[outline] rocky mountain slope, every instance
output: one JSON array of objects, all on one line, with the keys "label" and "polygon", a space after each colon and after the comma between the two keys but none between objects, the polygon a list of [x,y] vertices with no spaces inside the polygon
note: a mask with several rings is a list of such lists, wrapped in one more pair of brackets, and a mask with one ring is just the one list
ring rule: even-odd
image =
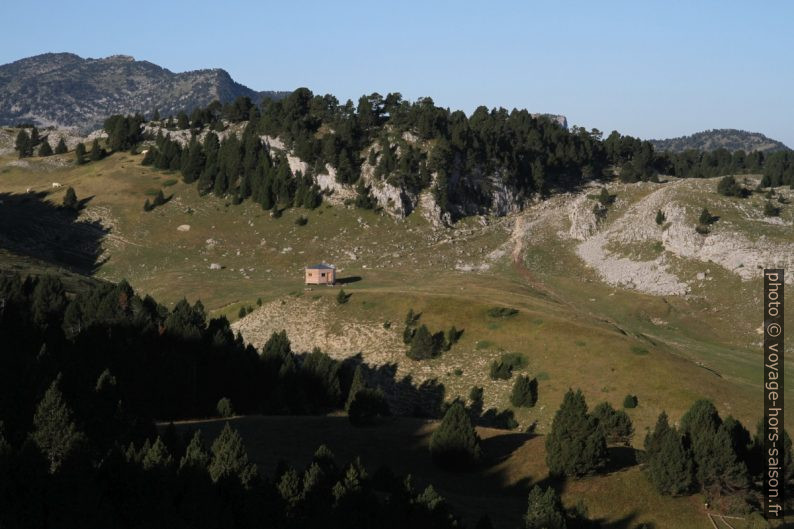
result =
[{"label": "rocky mountain slope", "polygon": [[706,151],[711,151],[722,148],[732,151],[744,150],[746,152],[756,151],[769,152],[784,150],[790,150],[787,146],[760,133],[734,129],[714,129],[680,137],[667,139],[650,140],[656,150],[662,151],[681,152],[691,149]]},{"label": "rocky mountain slope", "polygon": [[99,59],[83,58],[71,53],[47,53],[0,66],[0,124],[10,125],[22,122],[45,126],[76,127],[83,131],[89,131],[99,127],[108,115],[140,112],[149,113],[158,108],[164,116],[206,105],[216,99],[225,102],[244,95],[257,102],[264,97],[282,97],[286,92],[257,92],[234,81],[227,72],[221,69],[210,69],[176,73],[149,62],[136,60],[132,57],[119,55]]}]

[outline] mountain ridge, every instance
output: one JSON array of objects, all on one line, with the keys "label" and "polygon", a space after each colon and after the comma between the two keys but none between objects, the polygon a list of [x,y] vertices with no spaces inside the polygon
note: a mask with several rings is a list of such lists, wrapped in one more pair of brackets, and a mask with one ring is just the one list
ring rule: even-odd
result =
[{"label": "mountain ridge", "polygon": [[679,153],[691,149],[702,151],[711,151],[723,148],[733,152],[743,150],[748,153],[753,151],[772,152],[791,149],[781,142],[768,137],[762,133],[728,128],[730,129],[712,129],[674,138],[660,139],[653,139],[649,140],[656,150],[663,151],[669,151]]},{"label": "mountain ridge", "polygon": [[149,61],[140,61],[129,55],[114,55],[102,58],[83,58],[71,52],[39,54],[0,66],[0,124],[5,125],[27,122],[42,126],[73,127],[85,132],[100,127],[105,118],[113,114],[149,113],[157,109],[165,116],[207,105],[215,99],[225,103],[243,95],[257,102],[266,97],[279,98],[289,93],[276,91],[256,91],[235,81],[228,72],[220,68],[194,70],[176,73]]}]

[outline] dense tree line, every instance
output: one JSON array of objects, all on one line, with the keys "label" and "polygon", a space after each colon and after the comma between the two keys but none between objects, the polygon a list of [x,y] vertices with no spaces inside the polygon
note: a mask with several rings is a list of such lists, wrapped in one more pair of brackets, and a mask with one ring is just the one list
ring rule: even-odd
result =
[{"label": "dense tree line", "polygon": [[[545,194],[618,173],[623,181],[655,180],[660,173],[683,177],[708,177],[727,174],[764,173],[767,186],[794,182],[791,156],[787,151],[769,154],[718,149],[714,151],[656,152],[650,142],[613,132],[604,139],[598,129],[565,128],[546,117],[534,117],[525,110],[478,107],[471,115],[439,107],[429,97],[406,102],[398,92],[383,96],[375,93],[341,104],[333,95],[317,95],[301,87],[282,100],[265,99],[259,107],[243,97],[223,106],[217,102],[165,121],[166,130],[192,130],[193,139],[187,147],[161,134],[143,162],[161,169],[181,171],[186,182],[198,181],[199,191],[231,195],[237,202],[249,198],[269,209],[277,205],[312,207],[321,197],[312,176],[332,167],[340,184],[358,184],[357,207],[373,208],[375,204],[360,176],[365,161],[373,168],[373,177],[413,194],[430,189],[442,210],[455,217],[479,212],[491,206],[494,189],[509,188],[519,202],[535,193]],[[142,139],[142,116],[112,116],[105,124],[111,150],[127,149]],[[291,152],[308,164],[308,175],[292,174],[286,161],[264,147],[263,136],[278,137]],[[230,133],[220,140],[217,135],[229,123],[248,122],[241,137]]]},{"label": "dense tree line", "polygon": [[[643,459],[648,478],[660,493],[671,495],[683,495],[701,491],[711,498],[729,495],[751,502],[751,492],[764,469],[766,456],[763,450],[763,431],[761,422],[754,436],[737,420],[730,416],[723,420],[713,404],[707,400],[697,400],[681,419],[679,428],[670,424],[667,414],[661,413],[654,428],[646,437],[644,444],[645,451]],[[794,484],[794,467],[792,463],[791,440],[785,429],[782,434],[780,458],[783,462],[785,469],[780,481],[790,493]]]}]

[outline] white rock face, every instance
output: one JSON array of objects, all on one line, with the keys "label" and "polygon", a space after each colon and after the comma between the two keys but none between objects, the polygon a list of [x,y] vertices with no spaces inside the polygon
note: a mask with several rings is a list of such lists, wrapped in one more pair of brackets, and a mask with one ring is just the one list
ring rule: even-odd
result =
[{"label": "white rock face", "polygon": [[[685,186],[695,186],[699,183],[689,180],[675,180],[666,184],[639,183],[632,186],[654,186],[653,190],[642,199],[628,207],[618,219],[601,231],[589,212],[594,201],[587,199],[587,191],[573,200],[569,207],[570,228],[567,237],[582,241],[575,251],[607,283],[657,295],[679,295],[689,292],[689,285],[670,270],[671,258],[685,258],[707,263],[712,262],[739,276],[744,281],[760,278],[764,267],[790,268],[794,266],[794,244],[767,240],[762,236],[756,240],[751,240],[728,222],[716,222],[707,236],[697,233],[694,228],[699,212],[691,206],[678,202],[676,193],[692,192]],[[665,251],[652,261],[641,261],[615,255],[606,249],[610,245],[627,245],[634,243],[661,243]],[[660,209],[667,218],[663,227],[656,224],[655,215]],[[734,207],[745,212],[746,205],[725,201],[726,207]],[[706,273],[699,273],[694,278],[699,281],[706,280]],[[794,283],[794,274],[789,274],[786,283]],[[763,221],[748,216],[750,220]]]}]

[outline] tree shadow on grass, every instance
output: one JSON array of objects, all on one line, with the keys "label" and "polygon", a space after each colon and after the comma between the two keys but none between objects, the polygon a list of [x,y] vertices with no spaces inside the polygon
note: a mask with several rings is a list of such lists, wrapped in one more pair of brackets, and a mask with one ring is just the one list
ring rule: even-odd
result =
[{"label": "tree shadow on grass", "polygon": [[358,282],[362,280],[362,276],[349,276],[347,277],[337,278],[335,283],[342,285]]},{"label": "tree shadow on grass", "polygon": [[[109,231],[98,221],[78,220],[78,212],[68,208],[57,206],[46,200],[47,193],[43,192],[20,194],[0,193],[0,247],[18,255],[27,256],[86,275],[93,275],[105,261],[100,261],[102,251],[101,242]],[[81,208],[94,197],[88,197],[80,201]]]}]

